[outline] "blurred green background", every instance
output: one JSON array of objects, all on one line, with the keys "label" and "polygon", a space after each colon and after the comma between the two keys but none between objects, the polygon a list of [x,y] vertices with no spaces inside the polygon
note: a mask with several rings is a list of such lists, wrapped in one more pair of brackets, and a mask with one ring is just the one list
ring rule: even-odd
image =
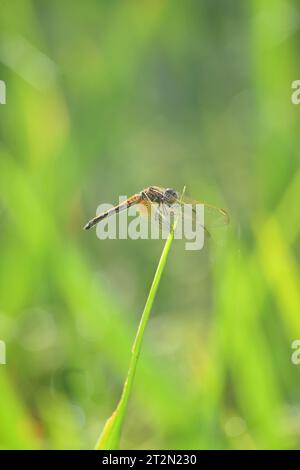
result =
[{"label": "blurred green background", "polygon": [[299,200],[300,196],[299,131],[300,108],[291,104],[291,82],[300,78],[300,12],[297,0],[213,1],[146,0],[108,1],[0,1],[0,78],[7,83],[7,104],[0,107],[0,339],[6,342],[8,364],[0,366],[0,448],[93,448],[102,426],[119,399],[128,364],[131,345],[163,245],[163,241],[98,240],[94,232],[83,232],[82,227],[95,212],[99,202],[116,202],[120,194],[128,196],[151,184],[180,189],[186,184],[189,196],[228,208],[232,218],[223,245],[212,245],[199,252],[185,252],[182,243],[174,241],[148,327],[122,439],[122,449],[300,448],[300,366],[291,364],[292,341],[300,338]]}]

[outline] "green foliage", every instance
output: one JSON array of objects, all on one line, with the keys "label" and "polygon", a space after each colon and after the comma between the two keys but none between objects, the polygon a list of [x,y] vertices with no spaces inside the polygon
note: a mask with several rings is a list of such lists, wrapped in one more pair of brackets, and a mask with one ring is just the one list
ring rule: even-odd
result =
[{"label": "green foliage", "polygon": [[190,196],[228,209],[232,222],[220,245],[209,244],[200,252],[186,252],[179,241],[174,240],[143,343],[143,352],[122,432],[121,448],[299,448],[300,366],[291,364],[291,341],[300,338],[299,250],[300,224],[299,212],[300,180],[298,141],[300,108],[291,104],[291,82],[299,78],[299,7],[296,0],[237,2],[185,2],[169,0],[157,2],[79,2],[53,1],[1,2],[0,79],[6,81],[6,104],[0,106],[0,340],[6,341],[7,365],[0,365],[0,448],[92,448],[100,427],[119,399],[131,356],[131,344],[146,290],[162,247],[162,240],[98,240],[93,232],[84,232],[81,227],[95,212],[97,204],[117,201],[119,195],[132,194],[151,184],[180,189],[186,182]]}]

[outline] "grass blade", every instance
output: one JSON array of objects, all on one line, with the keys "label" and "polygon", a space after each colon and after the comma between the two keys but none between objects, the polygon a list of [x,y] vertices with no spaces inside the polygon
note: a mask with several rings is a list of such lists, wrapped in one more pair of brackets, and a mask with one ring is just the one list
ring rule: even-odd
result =
[{"label": "grass blade", "polygon": [[[138,360],[144,333],[161,278],[166,262],[168,254],[174,238],[174,233],[176,226],[177,220],[176,220],[164,246],[155,274],[150,290],[139,325],[135,339],[133,344],[131,357],[127,377],[123,389],[121,397],[116,409],[106,422],[95,448],[97,450],[114,450],[119,448],[122,427],[128,403],[129,398],[132,388]],[[182,198],[185,191],[184,187],[181,197]]]}]

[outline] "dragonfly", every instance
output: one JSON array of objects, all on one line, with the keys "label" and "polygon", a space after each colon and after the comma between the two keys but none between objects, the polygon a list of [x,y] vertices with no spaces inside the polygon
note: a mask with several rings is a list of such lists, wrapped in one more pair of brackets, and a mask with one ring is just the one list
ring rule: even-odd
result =
[{"label": "dragonfly", "polygon": [[83,229],[88,230],[106,218],[119,213],[130,208],[131,206],[138,205],[141,213],[149,213],[153,208],[162,226],[167,218],[166,215],[168,211],[176,206],[182,207],[185,203],[191,205],[192,211],[192,216],[196,216],[196,205],[203,205],[205,214],[205,222],[203,227],[205,234],[211,237],[214,230],[221,226],[225,226],[229,224],[229,216],[226,210],[210,204],[191,199],[185,196],[181,197],[178,191],[172,188],[165,188],[157,186],[150,186],[135,194],[119,204],[97,215],[87,222]]}]

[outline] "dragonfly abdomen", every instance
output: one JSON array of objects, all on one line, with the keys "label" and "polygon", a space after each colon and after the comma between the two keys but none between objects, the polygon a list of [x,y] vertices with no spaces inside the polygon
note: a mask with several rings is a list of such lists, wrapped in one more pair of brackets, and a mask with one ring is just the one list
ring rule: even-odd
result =
[{"label": "dragonfly abdomen", "polygon": [[88,230],[101,221],[107,217],[120,212],[120,211],[125,210],[132,206],[132,205],[137,204],[142,201],[141,200],[141,196],[140,194],[136,194],[125,201],[100,214],[96,216],[87,223],[84,227],[85,230]]}]

